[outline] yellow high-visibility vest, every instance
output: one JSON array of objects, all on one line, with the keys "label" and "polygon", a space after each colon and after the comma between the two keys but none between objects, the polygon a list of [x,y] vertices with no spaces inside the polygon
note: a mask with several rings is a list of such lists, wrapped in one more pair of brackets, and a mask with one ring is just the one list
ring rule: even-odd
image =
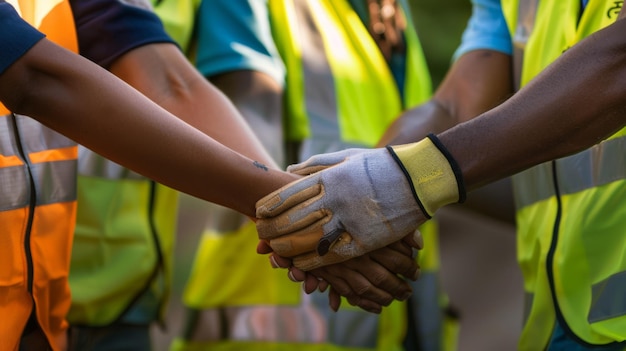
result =
[{"label": "yellow high-visibility vest", "polygon": [[[582,345],[606,345],[626,340],[626,241],[623,236],[626,225],[626,208],[623,204],[626,194],[626,130],[623,129],[596,145],[580,153],[540,165],[516,175],[513,179],[517,209],[518,235],[518,257],[523,273],[525,290],[531,303],[520,342],[520,350],[543,350],[548,344],[556,321]],[[523,53],[520,80],[522,85],[527,83],[561,55],[566,50],[584,38],[614,22],[623,1],[590,1],[581,16],[581,0],[544,1],[530,0],[504,0],[503,9],[517,51]]]}]

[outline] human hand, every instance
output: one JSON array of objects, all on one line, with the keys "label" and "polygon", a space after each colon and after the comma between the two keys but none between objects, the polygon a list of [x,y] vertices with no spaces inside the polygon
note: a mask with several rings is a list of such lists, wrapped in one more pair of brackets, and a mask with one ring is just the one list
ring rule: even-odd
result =
[{"label": "human hand", "polygon": [[420,208],[411,188],[411,183],[391,153],[385,149],[350,149],[334,153],[314,156],[304,163],[288,167],[288,171],[302,175],[313,174],[279,189],[257,202],[257,229],[261,240],[268,240],[274,252],[283,257],[292,257],[295,267],[305,271],[356,257],[400,240],[408,233],[412,232],[428,218]]},{"label": "human hand", "polygon": [[261,239],[268,240],[271,247],[279,255],[292,258],[295,266],[305,271],[346,260],[385,246],[400,239],[431,217],[439,207],[451,203],[465,201],[465,191],[461,172],[456,162],[438,139],[432,134],[420,142],[378,149],[363,150],[353,149],[327,154],[314,156],[305,162],[288,168],[290,172],[308,176],[282,187],[257,202],[257,230]]},{"label": "human hand", "polygon": [[325,291],[330,283],[329,298],[329,305],[335,312],[339,309],[341,302],[341,296],[345,297],[350,304],[374,313],[380,313],[382,309],[394,300],[406,300],[412,293],[411,287],[401,276],[407,279],[416,280],[419,276],[420,268],[416,261],[417,252],[424,246],[420,231],[416,231],[401,240],[362,256],[354,258],[342,263],[333,264],[306,272],[294,267],[289,259],[281,257],[272,252],[268,245],[262,242],[259,246],[257,251],[261,253],[270,253],[270,260],[274,268],[287,268],[289,279],[295,282],[302,282],[304,291],[309,294],[316,290]]}]

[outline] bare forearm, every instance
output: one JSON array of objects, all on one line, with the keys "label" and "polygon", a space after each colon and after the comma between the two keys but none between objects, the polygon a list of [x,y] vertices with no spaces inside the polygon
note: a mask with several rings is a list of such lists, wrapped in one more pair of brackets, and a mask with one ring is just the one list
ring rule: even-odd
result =
[{"label": "bare forearm", "polygon": [[28,115],[112,160],[158,181],[182,191],[234,209],[250,216],[254,216],[254,203],[262,196],[285,183],[292,178],[277,171],[256,166],[253,161],[234,152],[152,103],[144,96],[94,64],[43,40],[34,47],[18,62],[9,68],[0,78],[0,99],[15,112]]},{"label": "bare forearm", "polygon": [[518,172],[536,164],[577,152],[593,145],[622,127],[626,121],[626,101],[623,97],[626,90],[626,45],[623,34],[626,30],[626,21],[620,20],[609,27],[593,35],[569,50],[558,60],[507,102],[475,119],[442,133],[440,138],[461,166],[467,187],[471,189],[486,183]]},{"label": "bare forearm", "polygon": [[420,140],[429,133],[439,133],[460,123],[475,117],[505,100],[512,93],[511,68],[511,58],[507,55],[489,50],[475,50],[463,55],[453,64],[442,83],[435,93],[431,100],[424,104],[403,113],[388,129],[379,142],[379,146],[391,144],[403,144]]},{"label": "bare forearm", "polygon": [[161,106],[170,112],[213,138],[220,143],[246,156],[264,163],[269,167],[278,167],[262,145],[254,133],[230,100],[218,89],[206,81],[198,71],[192,66],[178,48],[172,44],[153,44],[138,48],[128,53],[119,59],[110,67],[110,71],[128,83]]}]

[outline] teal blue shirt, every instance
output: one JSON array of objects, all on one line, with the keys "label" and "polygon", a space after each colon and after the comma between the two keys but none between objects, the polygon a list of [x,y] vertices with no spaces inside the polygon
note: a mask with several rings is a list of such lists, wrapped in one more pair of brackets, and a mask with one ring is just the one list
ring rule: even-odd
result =
[{"label": "teal blue shirt", "polygon": [[[280,84],[284,84],[285,68],[273,41],[270,26],[267,0],[247,0],[243,1],[225,0],[204,0],[200,6],[197,20],[198,40],[196,63],[199,70],[204,76],[209,77],[222,73],[239,70],[253,70],[265,73],[272,77]],[[405,59],[403,55],[392,58],[391,67],[398,86],[404,86]],[[365,0],[350,0],[351,4],[362,20],[366,21],[368,15]]]}]

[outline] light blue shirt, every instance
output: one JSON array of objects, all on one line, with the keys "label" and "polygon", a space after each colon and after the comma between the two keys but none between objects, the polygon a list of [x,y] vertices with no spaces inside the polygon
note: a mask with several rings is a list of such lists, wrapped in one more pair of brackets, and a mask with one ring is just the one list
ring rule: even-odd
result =
[{"label": "light blue shirt", "polygon": [[453,57],[454,61],[466,53],[475,50],[485,49],[497,51],[510,55],[512,54],[512,43],[511,38],[502,9],[501,5],[499,0],[472,0],[473,7],[471,16],[462,36],[462,40]]}]

